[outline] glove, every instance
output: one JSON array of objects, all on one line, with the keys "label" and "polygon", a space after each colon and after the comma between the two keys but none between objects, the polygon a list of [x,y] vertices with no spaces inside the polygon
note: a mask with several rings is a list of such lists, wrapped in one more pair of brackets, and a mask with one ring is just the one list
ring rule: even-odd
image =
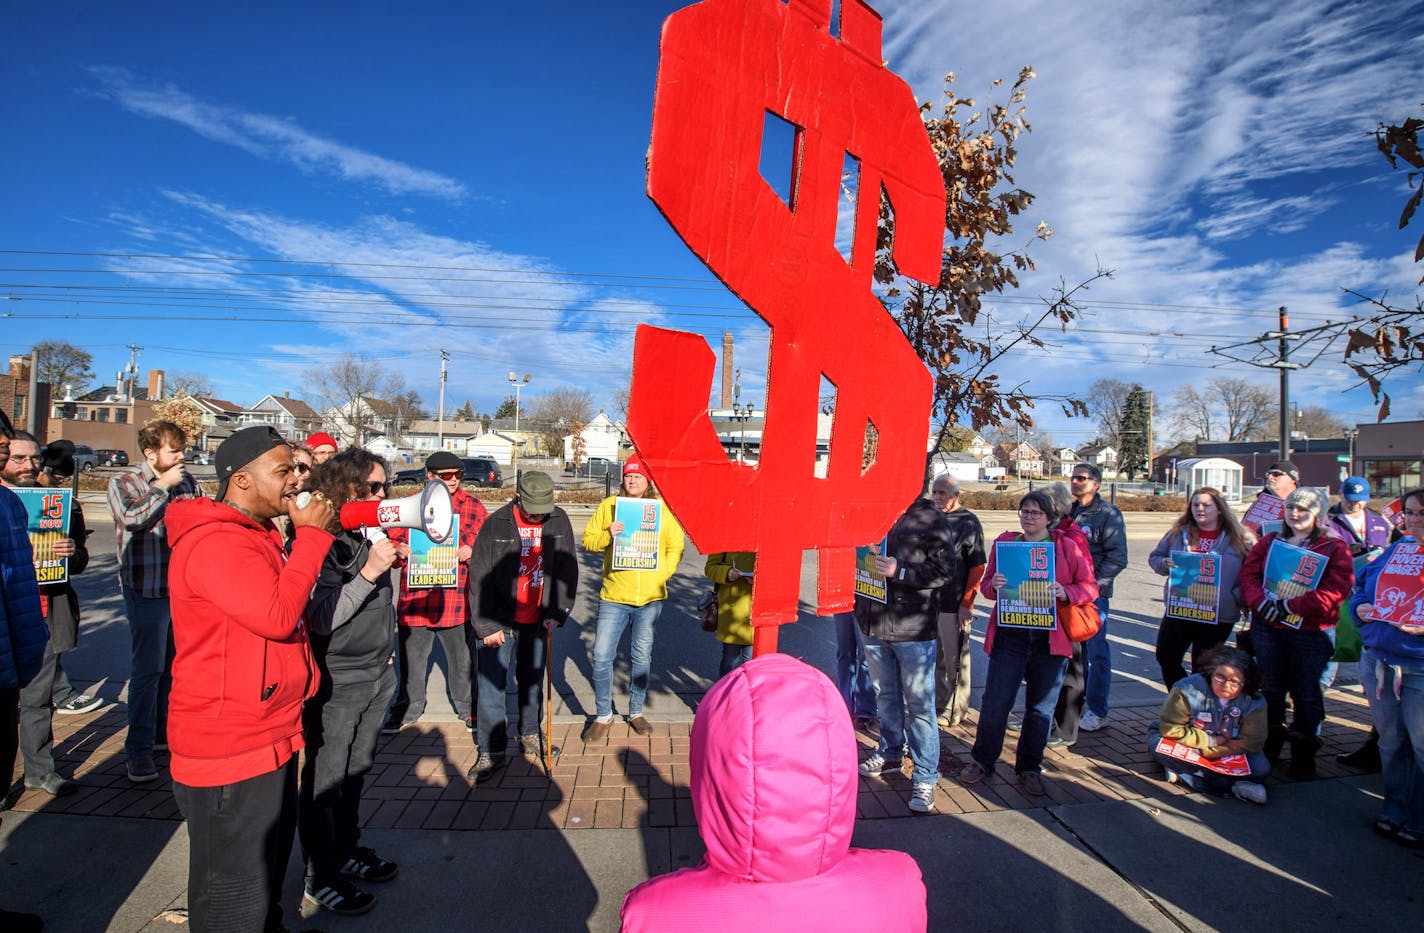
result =
[{"label": "glove", "polygon": [[1280,623],[1286,614],[1276,598],[1268,595],[1258,605],[1255,610],[1257,617],[1269,623]]}]

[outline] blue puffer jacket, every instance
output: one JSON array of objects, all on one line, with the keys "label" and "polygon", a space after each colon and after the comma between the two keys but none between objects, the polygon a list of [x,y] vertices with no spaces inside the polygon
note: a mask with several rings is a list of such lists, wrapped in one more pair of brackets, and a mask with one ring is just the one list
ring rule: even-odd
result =
[{"label": "blue puffer jacket", "polygon": [[1387,664],[1396,665],[1407,664],[1412,665],[1424,663],[1424,636],[1407,634],[1388,622],[1361,619],[1358,614],[1359,606],[1366,603],[1373,604],[1376,598],[1376,584],[1389,558],[1400,544],[1407,542],[1413,544],[1415,539],[1405,537],[1391,545],[1376,559],[1368,563],[1359,571],[1349,603],[1350,612],[1359,629],[1364,646]]},{"label": "blue puffer jacket", "polygon": [[32,552],[27,530],[27,513],[19,498],[9,490],[0,485],[0,689],[16,690],[28,683],[40,667],[48,632],[41,610]]}]

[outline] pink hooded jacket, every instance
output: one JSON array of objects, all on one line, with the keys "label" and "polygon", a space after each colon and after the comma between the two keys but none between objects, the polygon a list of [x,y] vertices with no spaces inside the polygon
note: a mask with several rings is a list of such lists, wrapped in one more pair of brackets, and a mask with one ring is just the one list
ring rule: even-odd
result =
[{"label": "pink hooded jacket", "polygon": [[786,655],[773,654],[753,659],[717,682],[699,707],[691,736],[690,785],[698,829],[708,851],[701,865],[651,879],[630,891],[622,906],[622,929],[628,933],[757,930],[863,931],[868,925],[879,931],[924,931],[927,925],[925,888],[916,861],[903,852],[849,848],[856,811],[857,779],[856,742],[844,702],[825,674]]}]

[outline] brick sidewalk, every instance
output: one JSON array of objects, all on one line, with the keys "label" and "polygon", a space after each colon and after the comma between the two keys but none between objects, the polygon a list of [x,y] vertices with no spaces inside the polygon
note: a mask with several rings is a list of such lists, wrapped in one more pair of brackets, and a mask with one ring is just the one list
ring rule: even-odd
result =
[{"label": "brick sidewalk", "polygon": [[[654,723],[655,734],[641,738],[618,722],[604,741],[586,746],[579,739],[581,722],[555,723],[553,742],[564,749],[549,780],[536,760],[514,757],[494,781],[475,788],[465,776],[475,757],[472,738],[459,722],[423,724],[382,740],[363,796],[363,826],[457,830],[632,828],[695,826],[688,785],[689,722]],[[934,799],[939,814],[1031,809],[1098,801],[1172,797],[1186,791],[1165,783],[1143,740],[1157,707],[1114,709],[1107,729],[1081,735],[1075,747],[1047,751],[1044,772],[1048,797],[1037,800],[1024,796],[1012,778],[1013,732],[993,777],[971,788],[960,785],[952,776],[966,762],[974,738],[973,719],[942,734],[942,774]],[[61,772],[73,775],[83,786],[75,795],[54,799],[39,791],[26,791],[13,806],[20,811],[180,820],[168,780],[135,786],[126,777],[123,750],[125,715],[120,707],[87,716],[55,716],[55,750]],[[1369,728],[1369,710],[1362,696],[1334,689],[1327,693],[1327,719],[1317,760],[1321,779],[1355,774],[1334,761],[1335,754],[1358,747]],[[908,816],[909,778],[898,772],[860,779],[857,811],[861,820]],[[873,737],[861,734],[862,756],[874,747]],[[1283,769],[1267,785],[1290,782]]]}]

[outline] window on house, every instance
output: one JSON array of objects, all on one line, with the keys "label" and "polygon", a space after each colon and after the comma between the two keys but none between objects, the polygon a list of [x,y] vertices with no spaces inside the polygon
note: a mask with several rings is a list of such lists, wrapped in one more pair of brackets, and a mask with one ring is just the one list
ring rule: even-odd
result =
[{"label": "window on house", "polygon": [[128,409],[115,409],[114,414],[114,419],[115,423],[123,424],[128,422]]},{"label": "window on house", "polygon": [[107,423],[110,419],[110,410],[107,408],[96,409],[97,421]]}]

